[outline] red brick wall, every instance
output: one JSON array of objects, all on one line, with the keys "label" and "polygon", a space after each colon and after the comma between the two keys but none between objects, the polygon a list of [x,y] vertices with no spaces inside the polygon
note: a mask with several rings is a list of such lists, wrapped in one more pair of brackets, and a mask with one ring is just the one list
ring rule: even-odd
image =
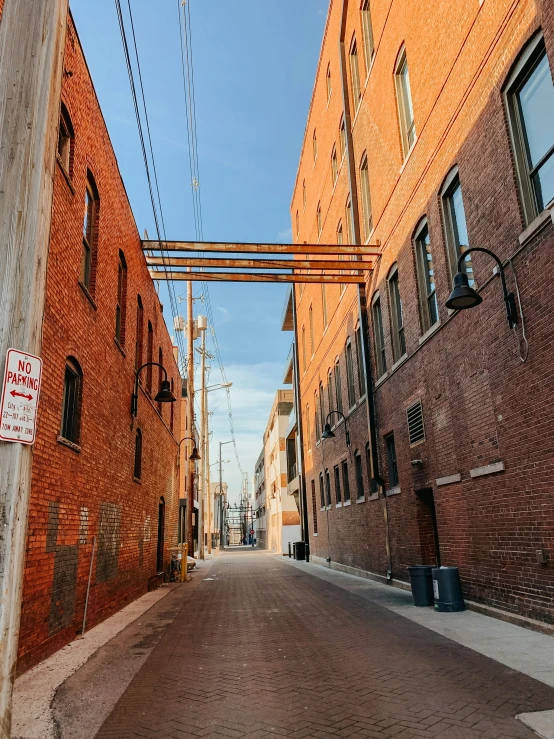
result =
[{"label": "red brick wall", "polygon": [[[71,178],[58,161],[56,166],[52,226],[43,335],[44,374],[34,459],[20,638],[20,672],[72,640],[81,627],[94,539],[97,538],[87,619],[90,628],[147,590],[149,578],[156,574],[159,500],[163,496],[166,505],[165,564],[168,560],[167,547],[175,542],[178,499],[177,443],[170,427],[170,408],[163,404],[161,417],[151,399],[140,390],[138,417],[134,423],[129,410],[134,379],[137,294],[141,296],[144,309],[144,354],[146,358],[146,329],[149,319],[154,326],[154,358],[161,346],[166,367],[179,395],[180,379],[162,312],[140,248],[140,240],[114,154],[73,24],[70,20],[65,62],[62,98],[70,115],[75,134],[74,155]],[[94,300],[89,299],[80,285],[85,187],[88,169],[93,173],[100,196],[98,255]],[[80,449],[73,449],[59,442],[63,394],[65,362],[67,356],[76,357],[83,371],[83,387]],[[119,251],[123,250],[128,267],[125,345],[119,348],[114,338]],[[143,435],[142,481],[133,481],[135,432],[138,425]],[[174,428],[179,433],[179,403],[174,404]],[[158,369],[154,368],[153,392],[157,391]]]},{"label": "red brick wall", "polygon": [[[492,264],[480,254],[474,257],[475,274],[485,302],[478,310],[450,316],[443,305],[450,291],[439,194],[445,176],[457,164],[462,185],[470,245],[490,247],[504,259],[518,252],[524,226],[502,98],[503,84],[516,57],[539,24],[543,29],[551,67],[554,61],[554,15],[550,3],[496,1],[479,4],[455,0],[432,9],[422,2],[390,6],[371,4],[376,54],[366,83],[359,3],[349,2],[345,36],[347,50],[356,31],[363,99],[352,125],[356,170],[364,152],[368,153],[374,232],[371,238],[382,243],[382,255],[367,283],[368,303],[377,289],[381,290],[388,373],[375,392],[381,473],[387,478],[383,436],[394,430],[401,491],[387,500],[394,577],[407,580],[407,566],[432,557],[428,523],[417,491],[434,490],[442,564],[459,565],[466,597],[543,620],[554,622],[552,559],[554,555],[551,432],[554,410],[550,365],[551,328],[547,323],[553,307],[549,281],[554,230],[551,222],[524,243],[522,250],[514,257],[530,346],[529,360],[520,362],[517,337],[508,330],[498,279],[491,280]],[[348,184],[345,162],[333,187],[330,158],[342,111],[338,49],[341,3],[332,2],[291,210],[293,229],[298,210],[301,227],[295,241],[317,243],[316,208],[319,201],[324,220],[320,243],[335,243],[337,222],[343,220]],[[318,536],[310,539],[314,555],[384,575],[386,568],[382,497],[356,505],[353,462],[350,458],[352,505],[346,509],[334,506],[328,511],[319,511],[319,472],[347,456],[343,435],[304,451],[308,491],[315,477],[318,506]],[[300,380],[303,412],[309,403],[312,438],[314,391],[339,354],[344,363],[344,342],[356,327],[357,309],[354,287],[340,299],[336,289],[327,330],[321,323],[321,288],[308,286],[297,303],[299,332],[308,322],[309,303],[314,305],[316,350]],[[441,325],[434,335],[422,341],[412,236],[421,217],[427,216],[433,252]],[[393,72],[401,44],[406,46],[418,140],[406,162],[402,157]],[[393,372],[386,276],[394,263],[398,265],[407,347],[407,360]],[[426,443],[410,449],[405,409],[417,398],[423,403]],[[368,436],[365,410],[358,406],[349,416],[354,448],[364,446]],[[506,471],[473,479],[469,470],[502,460]],[[461,473],[461,483],[437,487],[436,478]],[[331,62],[333,93],[327,102],[325,75]],[[312,151],[313,129],[317,130],[318,158],[314,165]],[[537,564],[536,551],[546,550],[548,564]],[[303,207],[302,181],[307,183],[307,207]],[[411,465],[413,459],[423,459],[421,471]],[[343,395],[346,391],[346,369],[342,369]],[[508,285],[514,288],[514,278],[508,269]],[[312,507],[308,505],[312,533]]]}]

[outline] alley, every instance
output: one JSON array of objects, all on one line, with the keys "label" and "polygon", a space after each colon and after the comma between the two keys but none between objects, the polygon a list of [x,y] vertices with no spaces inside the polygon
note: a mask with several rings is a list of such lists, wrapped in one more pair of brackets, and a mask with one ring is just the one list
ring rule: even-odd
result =
[{"label": "alley", "polygon": [[203,580],[166,631],[97,734],[98,739],[124,739],[134,737],[189,739],[196,737],[293,737],[300,739],[331,736],[376,739],[402,738],[499,739],[536,736],[514,718],[518,713],[554,709],[554,690],[367,600],[289,565],[286,561],[264,553],[241,550],[215,558],[210,569],[195,574]]}]

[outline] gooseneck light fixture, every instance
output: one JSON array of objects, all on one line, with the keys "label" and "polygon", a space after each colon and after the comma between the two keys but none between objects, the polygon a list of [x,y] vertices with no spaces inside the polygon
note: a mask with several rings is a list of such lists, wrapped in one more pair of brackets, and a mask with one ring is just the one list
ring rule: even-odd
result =
[{"label": "gooseneck light fixture", "polygon": [[454,278],[453,283],[453,289],[446,303],[446,308],[457,310],[470,309],[482,303],[482,297],[469,285],[469,281],[466,273],[462,271],[462,264],[467,255],[472,252],[482,252],[487,254],[495,260],[498,266],[508,322],[511,330],[518,324],[518,318],[515,300],[513,293],[507,290],[504,268],[500,259],[491,251],[485,248],[479,247],[471,247],[459,255],[457,266],[457,273]]},{"label": "gooseneck light fixture", "polygon": [[176,402],[176,399],[171,390],[171,386],[168,379],[167,371],[164,366],[159,363],[154,362],[150,362],[142,365],[135,373],[135,378],[134,391],[132,396],[131,409],[131,414],[136,418],[138,411],[139,376],[141,371],[148,366],[158,366],[164,372],[164,380],[162,380],[159,391],[153,401],[161,403],[172,402]]},{"label": "gooseneck light fixture", "polygon": [[326,439],[335,438],[335,435],[331,428],[329,420],[334,414],[341,416],[345,423],[345,432],[346,444],[349,448],[351,442],[347,419],[341,411],[333,410],[328,413],[321,439]]},{"label": "gooseneck light fixture", "polygon": [[193,449],[191,454],[189,458],[190,461],[197,461],[201,460],[198,450],[196,446],[196,440],[190,436],[186,436],[181,439],[179,443],[179,448],[184,441],[189,440],[193,442]]}]

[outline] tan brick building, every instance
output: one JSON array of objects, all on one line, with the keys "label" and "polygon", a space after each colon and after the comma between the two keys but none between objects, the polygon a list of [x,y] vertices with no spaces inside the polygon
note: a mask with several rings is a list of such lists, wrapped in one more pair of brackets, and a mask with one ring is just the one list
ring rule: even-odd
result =
[{"label": "tan brick building", "polygon": [[[408,564],[427,562],[459,566],[467,599],[542,621],[553,622],[554,487],[551,435],[554,407],[550,367],[552,298],[548,277],[553,269],[554,127],[554,93],[551,70],[554,59],[554,11],[551,2],[527,0],[453,0],[447,3],[384,3],[379,0],[333,0],[330,7],[291,208],[296,243],[380,243],[381,252],[360,299],[355,288],[308,286],[296,292],[304,462],[312,556],[371,576],[406,582]],[[488,247],[505,262],[508,288],[519,295],[524,318],[512,332],[509,328],[493,259],[474,252],[463,268],[484,301],[476,310],[456,312],[445,308],[459,256],[469,247]],[[335,439],[320,440],[328,411],[341,409],[347,417],[352,444],[345,445],[345,423],[333,415]],[[363,345],[370,348],[371,362],[364,372]],[[364,296],[370,325],[369,333],[364,332]],[[369,399],[364,378],[370,379]]]},{"label": "tan brick building", "polygon": [[136,367],[151,360],[165,365],[175,396],[180,396],[181,382],[173,347],[165,325],[162,308],[146,266],[137,229],[72,18],[69,20],[66,48],[43,331],[43,380],[34,456],[20,636],[18,668],[21,672],[73,639],[82,626],[88,578],[92,559],[92,577],[87,622],[90,628],[145,592],[168,563],[168,546],[176,542],[179,501],[177,459],[180,403],[160,404],[153,402],[162,376],[157,367],[142,371],[136,420],[130,413]]}]

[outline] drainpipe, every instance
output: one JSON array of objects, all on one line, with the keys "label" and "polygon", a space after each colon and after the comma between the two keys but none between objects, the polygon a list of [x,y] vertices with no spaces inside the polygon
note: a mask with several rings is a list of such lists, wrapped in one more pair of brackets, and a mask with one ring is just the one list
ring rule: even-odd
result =
[{"label": "drainpipe", "polygon": [[297,319],[296,306],[296,284],[292,283],[292,305],[294,338],[293,351],[293,357],[294,379],[293,387],[294,391],[294,402],[296,411],[297,427],[296,453],[297,457],[297,466],[299,478],[299,493],[301,530],[301,540],[305,543],[306,555],[306,561],[309,561],[309,533],[307,507],[307,499],[305,479],[303,463],[303,440],[302,409],[300,403],[298,344]]},{"label": "drainpipe", "polygon": [[[386,576],[388,581],[392,581],[392,562],[388,513],[388,502],[385,491],[385,483],[379,472],[379,456],[378,452],[376,412],[372,378],[371,355],[369,345],[369,325],[365,285],[361,284],[358,287],[358,305],[363,353],[362,361],[364,365],[366,385],[366,400],[368,431],[371,451],[371,471],[372,479],[377,484],[384,501],[383,510],[385,529],[385,541],[387,565],[387,571]],[[361,244],[361,240],[356,173],[352,136],[350,102],[348,93],[347,60],[345,50],[346,17],[348,8],[348,0],[342,0],[341,25],[339,44],[339,50],[341,81],[346,139],[346,150],[348,165],[348,178],[351,204],[353,244]]]}]

